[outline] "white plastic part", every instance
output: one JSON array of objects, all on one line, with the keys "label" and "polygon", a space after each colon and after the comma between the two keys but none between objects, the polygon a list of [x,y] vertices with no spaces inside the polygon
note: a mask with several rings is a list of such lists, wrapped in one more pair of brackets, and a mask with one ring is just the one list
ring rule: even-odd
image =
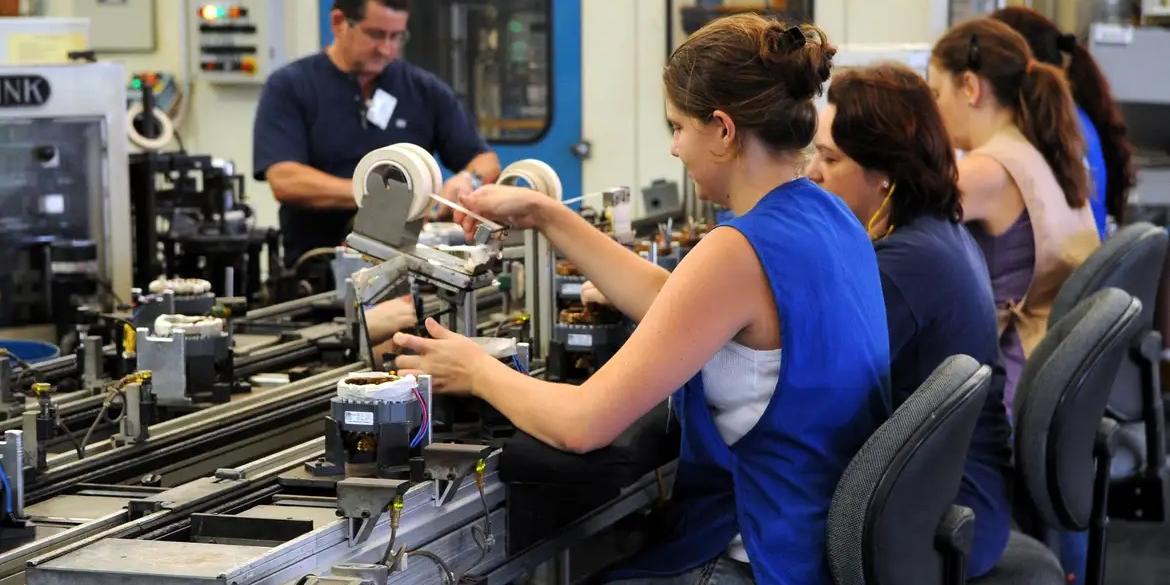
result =
[{"label": "white plastic part", "polygon": [[388,166],[401,173],[412,196],[412,200],[406,221],[412,221],[422,218],[432,201],[432,196],[441,185],[441,175],[437,163],[431,155],[422,148],[412,144],[399,143],[371,151],[360,160],[354,172],[352,183],[352,194],[358,207],[362,206],[366,188],[366,181],[370,174]]},{"label": "white plastic part", "polygon": [[498,184],[513,185],[520,181],[526,182],[530,188],[547,195],[558,201],[563,200],[563,191],[561,182],[558,175],[552,167],[542,161],[534,159],[524,159],[508,165],[502,172],[497,182]]},{"label": "white plastic part", "polygon": [[486,245],[439,245],[434,247],[440,251],[465,258],[464,267],[467,271],[472,272],[479,266],[487,263],[495,259],[496,253]]},{"label": "white plastic part", "polygon": [[494,358],[499,359],[507,358],[517,354],[517,342],[515,338],[487,337],[476,337],[471,339]]},{"label": "white plastic part", "polygon": [[153,294],[159,294],[167,290],[171,291],[177,296],[188,296],[205,294],[211,290],[211,283],[203,279],[194,279],[180,278],[170,279],[158,278],[149,283],[148,288],[149,292]]},{"label": "white plastic part", "polygon": [[466,241],[465,233],[461,225],[451,222],[429,222],[424,224],[420,232],[418,241],[419,243],[433,247],[448,245],[459,245]]},{"label": "white plastic part", "polygon": [[177,315],[161,315],[154,321],[154,331],[156,336],[169,337],[174,330],[182,329],[186,337],[206,337],[224,333],[224,324],[223,319],[212,317]]},{"label": "white plastic part", "polygon": [[153,112],[153,116],[158,122],[161,127],[160,137],[152,138],[144,137],[134,126],[134,119],[143,113],[144,109],[141,103],[132,104],[126,114],[126,130],[129,140],[141,149],[148,151],[158,151],[164,148],[173,140],[175,135],[174,124],[163,110],[156,107]]},{"label": "white plastic part", "polygon": [[[401,377],[393,377],[387,373],[377,372],[360,372],[347,375],[337,383],[337,394],[340,398],[355,400],[370,400],[400,403],[414,401],[414,391],[419,384],[413,374]],[[378,383],[370,383],[377,380],[385,380]]]}]

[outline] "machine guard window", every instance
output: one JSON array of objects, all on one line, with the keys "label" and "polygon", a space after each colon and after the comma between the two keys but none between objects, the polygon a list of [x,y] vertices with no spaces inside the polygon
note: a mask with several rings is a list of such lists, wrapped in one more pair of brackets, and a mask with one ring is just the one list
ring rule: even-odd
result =
[{"label": "machine guard window", "polygon": [[436,0],[413,3],[410,21],[411,37],[406,49],[406,57],[414,63],[436,74],[450,85],[473,114],[479,131],[490,143],[529,144],[541,139],[551,123],[552,103],[551,0]]}]

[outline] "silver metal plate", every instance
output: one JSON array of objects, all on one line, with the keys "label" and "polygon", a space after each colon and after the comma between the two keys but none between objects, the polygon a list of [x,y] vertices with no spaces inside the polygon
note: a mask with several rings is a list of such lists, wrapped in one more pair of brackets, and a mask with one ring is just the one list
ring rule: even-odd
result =
[{"label": "silver metal plate", "polygon": [[[81,582],[83,574],[105,573],[118,576],[118,582],[127,585],[154,583],[151,579],[180,577],[189,582],[225,583],[225,575],[232,574],[238,567],[256,559],[269,550],[265,547],[143,540],[109,539],[99,541],[47,563],[29,573],[29,582],[47,584]],[[52,570],[51,579],[50,574],[41,572]]]},{"label": "silver metal plate", "polygon": [[285,519],[296,520],[309,520],[313,522],[315,529],[337,522],[337,516],[334,508],[322,508],[298,506],[281,506],[264,504],[236,514],[241,517]]},{"label": "silver metal plate", "polygon": [[123,509],[130,498],[120,497],[102,497],[71,495],[61,495],[48,500],[26,507],[26,513],[35,518],[50,518],[84,520],[92,520]]}]

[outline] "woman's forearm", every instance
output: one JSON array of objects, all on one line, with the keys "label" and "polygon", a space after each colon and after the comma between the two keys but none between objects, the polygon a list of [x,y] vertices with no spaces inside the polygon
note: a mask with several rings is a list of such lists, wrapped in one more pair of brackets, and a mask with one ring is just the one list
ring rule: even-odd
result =
[{"label": "woman's forearm", "polygon": [[635,321],[641,321],[669,275],[666,270],[644,259],[595,228],[567,207],[551,201],[542,215],[541,231],[562,256],[573,262],[578,268],[617,309]]},{"label": "woman's forearm", "polygon": [[[544,443],[564,451],[583,453],[605,446],[621,429],[610,429],[604,424],[597,424],[590,398],[581,387],[544,381],[521,374],[490,358],[477,368],[471,390],[474,395],[488,402],[518,428]],[[558,413],[554,417],[548,413]]]}]

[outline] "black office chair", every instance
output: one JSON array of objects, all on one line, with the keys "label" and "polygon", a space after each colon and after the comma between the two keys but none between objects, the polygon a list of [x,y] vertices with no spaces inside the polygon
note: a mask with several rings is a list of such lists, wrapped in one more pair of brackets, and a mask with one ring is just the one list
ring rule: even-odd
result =
[{"label": "black office chair", "polygon": [[1107,415],[1119,423],[1118,448],[1112,463],[1109,516],[1122,519],[1164,521],[1170,494],[1170,481],[1166,466],[1165,428],[1159,368],[1163,340],[1154,325],[1156,300],[1170,237],[1165,229],[1146,223],[1135,223],[1121,229],[1069,276],[1055,300],[1049,322],[1050,327],[1083,299],[1106,287],[1116,287],[1136,297],[1143,305],[1140,323],[1113,382],[1107,410]]},{"label": "black office chair", "polygon": [[970,550],[975,518],[971,509],[953,505],[963,473],[963,465],[978,416],[989,391],[990,368],[965,355],[948,357],[866,442],[847,467],[835,491],[828,518],[827,545],[832,576],[836,585],[896,585],[912,583],[919,585],[959,585],[965,581],[965,559]]},{"label": "black office chair", "polygon": [[[1109,487],[1109,468],[1116,440],[1117,424],[1104,416],[1110,388],[1131,339],[1141,327],[1142,304],[1134,296],[1115,288],[1106,288],[1085,299],[1052,326],[1026,362],[1015,394],[1015,459],[1017,508],[1027,512],[1020,524],[1034,534],[1042,534],[1050,528],[1074,531],[1090,530],[1086,585],[1102,585],[1104,577],[1106,504]],[[1063,585],[1066,579],[1053,553],[1032,537],[1014,532],[1004,557],[991,573],[972,582],[981,585]]]}]

